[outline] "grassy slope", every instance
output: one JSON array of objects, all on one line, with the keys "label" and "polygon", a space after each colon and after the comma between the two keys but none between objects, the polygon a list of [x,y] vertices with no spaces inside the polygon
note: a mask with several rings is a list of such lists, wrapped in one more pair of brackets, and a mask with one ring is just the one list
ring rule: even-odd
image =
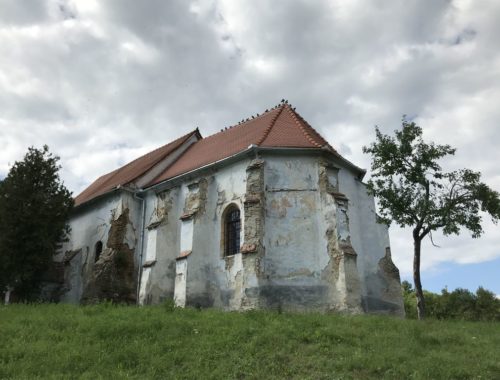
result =
[{"label": "grassy slope", "polygon": [[170,311],[163,307],[119,307],[106,305],[79,307],[64,305],[13,305],[0,308],[0,378],[165,378],[252,379],[275,378],[319,379],[344,378],[447,378],[476,378],[487,379],[500,378],[499,348],[500,344],[500,327],[498,323],[424,321],[420,322],[383,317],[306,314],[281,314],[269,312],[225,313],[213,310],[198,311],[189,309]]}]

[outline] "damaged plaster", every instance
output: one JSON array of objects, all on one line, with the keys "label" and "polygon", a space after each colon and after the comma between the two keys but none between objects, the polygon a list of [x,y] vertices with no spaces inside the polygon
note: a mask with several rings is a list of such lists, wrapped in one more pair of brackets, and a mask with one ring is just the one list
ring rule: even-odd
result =
[{"label": "damaged plaster", "polygon": [[[267,154],[263,153],[178,181],[163,189],[146,191],[143,195],[145,221],[141,220],[141,202],[131,194],[123,192],[74,218],[71,223],[76,234],[68,245],[66,259],[61,255],[65,270],[62,299],[75,302],[93,302],[106,299],[118,302],[153,304],[172,299],[179,307],[213,307],[229,310],[242,310],[265,308],[300,311],[380,312],[402,315],[402,298],[400,292],[399,274],[390,257],[387,227],[376,223],[373,198],[367,194],[365,186],[341,163],[328,161],[323,157],[304,154]],[[240,209],[240,251],[233,255],[224,256],[224,216],[229,207]],[[95,243],[102,240],[104,249],[95,263]],[[143,246],[138,244],[143,233]]]},{"label": "damaged plaster", "polygon": [[136,279],[134,265],[135,232],[130,220],[128,207],[123,209],[118,208],[112,211],[112,217],[106,247],[102,252],[98,260],[94,265],[93,272],[83,291],[82,298],[82,303],[92,303],[97,301],[108,300],[120,303],[136,303]]}]

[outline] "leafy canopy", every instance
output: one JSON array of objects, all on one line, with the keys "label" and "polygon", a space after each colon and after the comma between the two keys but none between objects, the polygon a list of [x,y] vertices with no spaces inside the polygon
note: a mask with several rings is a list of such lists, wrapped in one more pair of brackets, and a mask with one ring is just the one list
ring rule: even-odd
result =
[{"label": "leafy canopy", "polygon": [[[458,288],[450,292],[445,288],[438,294],[424,290],[426,301],[427,316],[438,319],[450,319],[476,321],[495,321],[500,322],[500,299],[497,299],[494,293],[479,286],[475,294],[467,289]],[[416,312],[416,308],[415,291],[412,286],[408,281],[402,281],[402,286],[406,317],[414,319],[417,317]]]},{"label": "leafy canopy", "polygon": [[73,200],[70,193],[61,182],[58,172],[60,168],[59,157],[52,155],[46,145],[41,149],[29,148],[23,160],[14,164],[7,176],[0,184],[0,290],[4,289],[9,286],[14,288],[19,297],[23,299],[29,299],[35,294],[44,274],[48,268],[59,244],[65,240],[69,231],[67,223],[70,211],[73,205]]},{"label": "leafy canopy", "polygon": [[481,173],[466,169],[444,173],[438,163],[439,159],[455,153],[455,149],[447,145],[437,145],[433,143],[425,143],[422,138],[422,129],[413,122],[409,122],[403,116],[402,129],[395,131],[395,137],[384,135],[376,127],[376,141],[369,146],[362,148],[364,152],[372,155],[372,178],[368,183],[369,192],[378,197],[381,219],[389,225],[393,221],[403,227],[412,225],[418,233],[418,238],[422,240],[429,232],[442,228],[445,235],[458,234],[461,226],[469,229],[474,237],[479,237],[483,232],[481,224],[482,219],[480,211],[489,213],[495,223],[500,217],[500,201],[499,194],[480,181]]}]

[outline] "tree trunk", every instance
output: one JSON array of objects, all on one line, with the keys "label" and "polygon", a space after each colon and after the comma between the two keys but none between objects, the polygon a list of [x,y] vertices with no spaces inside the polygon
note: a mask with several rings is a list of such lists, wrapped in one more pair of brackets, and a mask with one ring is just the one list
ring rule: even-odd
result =
[{"label": "tree trunk", "polygon": [[10,297],[12,288],[8,287],[7,288],[5,292],[4,301],[4,305],[9,305],[10,301]]},{"label": "tree trunk", "polygon": [[417,311],[418,319],[420,320],[424,319],[425,315],[425,305],[421,282],[420,277],[420,266],[421,244],[421,240],[419,236],[418,231],[414,231],[413,235],[414,239],[414,251],[413,272],[413,276],[414,280],[415,290],[417,301]]}]

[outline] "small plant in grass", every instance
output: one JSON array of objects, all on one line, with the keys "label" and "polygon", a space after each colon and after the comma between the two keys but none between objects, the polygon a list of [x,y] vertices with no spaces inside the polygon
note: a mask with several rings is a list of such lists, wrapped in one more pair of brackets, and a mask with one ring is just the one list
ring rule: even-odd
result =
[{"label": "small plant in grass", "polygon": [[171,312],[176,311],[174,310],[178,307],[175,305],[175,301],[172,299],[167,299],[163,301],[162,306],[164,310],[170,313]]}]

